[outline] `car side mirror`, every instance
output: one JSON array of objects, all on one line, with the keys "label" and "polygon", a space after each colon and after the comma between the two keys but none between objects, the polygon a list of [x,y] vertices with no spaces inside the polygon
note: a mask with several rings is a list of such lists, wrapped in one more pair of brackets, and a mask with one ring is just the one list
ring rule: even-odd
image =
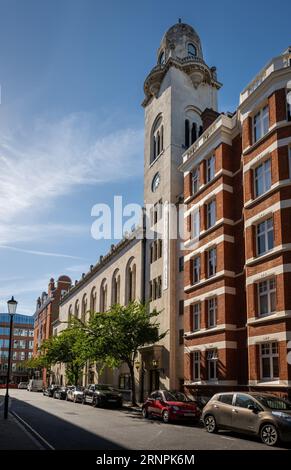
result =
[{"label": "car side mirror", "polygon": [[254,413],[258,412],[258,408],[253,404],[249,404],[248,407],[248,409],[254,412]]}]

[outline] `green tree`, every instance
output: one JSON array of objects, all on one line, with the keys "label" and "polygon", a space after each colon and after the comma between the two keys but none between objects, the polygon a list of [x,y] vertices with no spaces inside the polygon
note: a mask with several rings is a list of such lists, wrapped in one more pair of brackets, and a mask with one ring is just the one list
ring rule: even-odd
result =
[{"label": "green tree", "polygon": [[87,336],[82,329],[70,326],[70,327],[63,331],[57,336],[52,337],[45,341],[43,343],[40,349],[41,355],[40,357],[42,362],[46,367],[59,363],[65,364],[66,372],[66,376],[69,382],[77,385],[82,371],[85,364],[88,359],[88,354],[86,353],[90,350],[86,347]]},{"label": "green tree", "polygon": [[87,324],[79,324],[81,328],[87,333],[87,345],[90,350],[90,356],[103,361],[103,363],[110,367],[118,367],[123,363],[127,364],[131,378],[132,404],[136,406],[136,392],[134,376],[134,364],[137,357],[139,348],[147,344],[154,344],[164,337],[167,332],[159,333],[159,323],[156,321],[159,314],[158,310],[149,311],[148,306],[136,301],[130,303],[126,306],[116,305],[112,306],[110,310],[104,313],[95,313]]}]

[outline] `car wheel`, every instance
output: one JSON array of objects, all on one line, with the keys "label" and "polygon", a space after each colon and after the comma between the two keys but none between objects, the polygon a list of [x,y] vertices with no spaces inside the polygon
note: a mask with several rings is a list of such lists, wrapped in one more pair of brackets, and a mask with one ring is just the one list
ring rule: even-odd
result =
[{"label": "car wheel", "polygon": [[148,419],[149,418],[149,414],[147,409],[148,408],[144,407],[142,409],[142,415],[144,419]]},{"label": "car wheel", "polygon": [[85,397],[83,397],[82,402],[83,405],[86,405],[86,402]]},{"label": "car wheel", "polygon": [[269,446],[273,446],[277,444],[279,439],[278,431],[274,425],[269,423],[262,426],[260,432],[260,436],[263,443]]},{"label": "car wheel", "polygon": [[206,429],[208,433],[214,433],[218,431],[216,421],[213,415],[207,415],[204,419],[204,424]]},{"label": "car wheel", "polygon": [[168,410],[164,410],[162,414],[162,418],[164,423],[169,423],[170,419],[169,416],[169,412]]},{"label": "car wheel", "polygon": [[94,397],[92,401],[92,406],[96,408],[97,406],[98,408],[99,404],[97,397]]}]

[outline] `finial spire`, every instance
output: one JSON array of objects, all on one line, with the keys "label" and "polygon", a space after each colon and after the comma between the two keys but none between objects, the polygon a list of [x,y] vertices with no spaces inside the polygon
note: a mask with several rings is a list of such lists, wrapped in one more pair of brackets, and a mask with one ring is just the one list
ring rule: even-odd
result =
[{"label": "finial spire", "polygon": [[178,22],[180,25],[182,21],[181,18],[178,18]]}]

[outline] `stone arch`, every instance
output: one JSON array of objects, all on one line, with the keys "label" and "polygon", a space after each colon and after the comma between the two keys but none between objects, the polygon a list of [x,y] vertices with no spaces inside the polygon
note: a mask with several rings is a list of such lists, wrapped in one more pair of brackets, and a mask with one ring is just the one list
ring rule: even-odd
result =
[{"label": "stone arch", "polygon": [[106,278],[104,278],[101,283],[100,288],[100,312],[104,312],[107,310],[108,306],[107,301],[108,303],[108,289],[107,282]]},{"label": "stone arch", "polygon": [[121,281],[120,270],[117,268],[114,272],[112,278],[112,293],[111,291],[112,302],[111,300],[112,305],[119,304],[120,304],[121,301],[120,296],[120,287]]},{"label": "stone arch", "polygon": [[134,257],[131,257],[128,261],[126,266],[125,279],[125,296],[126,304],[136,299],[136,261]]}]

